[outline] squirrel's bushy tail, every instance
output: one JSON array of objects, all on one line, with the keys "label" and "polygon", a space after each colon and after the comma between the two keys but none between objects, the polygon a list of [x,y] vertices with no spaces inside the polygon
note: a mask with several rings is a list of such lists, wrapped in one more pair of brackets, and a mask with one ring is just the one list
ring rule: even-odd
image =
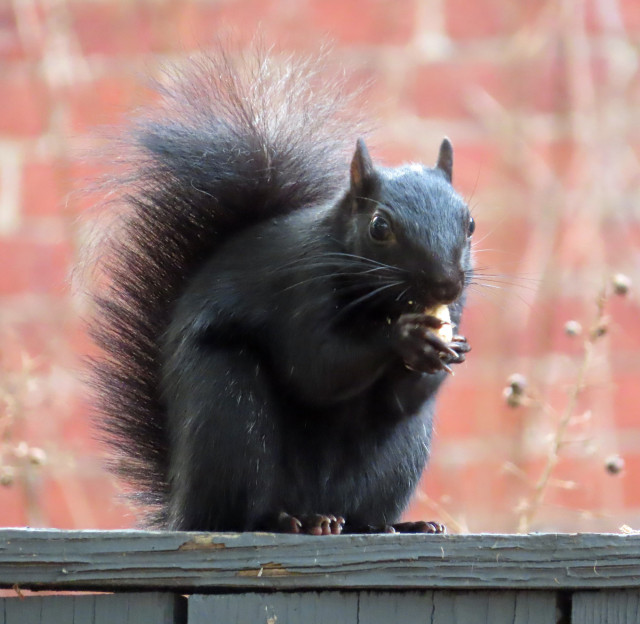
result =
[{"label": "squirrel's bushy tail", "polygon": [[117,198],[104,206],[95,237],[89,239],[82,260],[84,276],[91,274],[91,285],[82,284],[94,300],[89,329],[101,352],[92,369],[92,383],[97,395],[97,420],[106,440],[115,453],[112,467],[131,487],[134,497],[149,510],[147,525],[163,526],[169,454],[165,416],[159,389],[160,365],[158,338],[168,325],[170,310],[185,283],[222,240],[249,224],[331,199],[347,180],[349,158],[359,131],[340,80],[328,80],[315,61],[291,62],[256,54],[249,58],[224,53],[194,58],[187,65],[166,73],[158,90],[161,97],[156,106],[135,118],[118,144],[122,173],[108,183]]}]

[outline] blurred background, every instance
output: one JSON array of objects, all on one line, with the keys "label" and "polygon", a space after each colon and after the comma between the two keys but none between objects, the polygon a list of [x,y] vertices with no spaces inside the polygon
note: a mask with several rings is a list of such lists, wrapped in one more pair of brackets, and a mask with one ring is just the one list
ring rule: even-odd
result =
[{"label": "blurred background", "polygon": [[0,525],[72,528],[134,527],[136,514],[121,500],[119,487],[102,468],[102,448],[93,438],[79,379],[80,357],[91,350],[81,325],[82,307],[72,299],[69,275],[81,239],[77,219],[92,201],[76,191],[105,164],[86,156],[97,143],[96,127],[120,122],[128,111],[150,99],[145,78],[227,32],[248,43],[259,28],[265,43],[290,54],[314,53],[326,40],[333,41],[332,61],[367,83],[364,107],[377,124],[371,142],[373,156],[390,166],[411,159],[433,164],[441,137],[450,136],[455,148],[454,185],[470,204],[477,223],[475,238],[478,285],[473,287],[462,329],[474,350],[442,391],[430,465],[407,517],[444,520],[451,531],[613,531],[640,528],[640,2],[634,0],[144,0],[2,0],[0,10]]}]

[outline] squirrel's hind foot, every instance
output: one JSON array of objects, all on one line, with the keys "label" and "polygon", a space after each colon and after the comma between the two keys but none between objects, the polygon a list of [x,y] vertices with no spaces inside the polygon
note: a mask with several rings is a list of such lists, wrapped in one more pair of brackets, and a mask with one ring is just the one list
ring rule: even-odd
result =
[{"label": "squirrel's hind foot", "polygon": [[306,514],[295,516],[289,514],[285,512],[281,512],[278,516],[277,521],[277,532],[287,533],[315,535],[336,535],[341,534],[346,520],[340,516],[317,514]]},{"label": "squirrel's hind foot", "polygon": [[413,522],[405,522],[386,525],[371,525],[348,531],[352,533],[364,533],[368,534],[379,533],[432,534],[446,534],[446,528],[443,524],[431,521],[417,521]]}]

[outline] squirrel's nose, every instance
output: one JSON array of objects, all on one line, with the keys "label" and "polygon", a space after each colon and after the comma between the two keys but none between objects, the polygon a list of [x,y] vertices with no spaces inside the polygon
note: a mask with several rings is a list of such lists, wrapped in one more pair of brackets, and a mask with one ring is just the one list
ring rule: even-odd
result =
[{"label": "squirrel's nose", "polygon": [[464,281],[462,277],[458,275],[450,274],[452,275],[443,275],[431,280],[430,287],[430,298],[439,303],[450,303],[457,299],[462,293],[464,285]]}]

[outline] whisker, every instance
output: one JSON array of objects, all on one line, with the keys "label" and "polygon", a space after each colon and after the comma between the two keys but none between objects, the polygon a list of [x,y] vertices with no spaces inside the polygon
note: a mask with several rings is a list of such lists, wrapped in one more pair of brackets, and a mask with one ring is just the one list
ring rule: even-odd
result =
[{"label": "whisker", "polygon": [[479,286],[504,290],[507,292],[506,286],[510,286],[512,290],[523,290],[534,293],[538,291],[538,289],[535,285],[521,284],[516,284],[502,281],[480,280],[475,279],[468,282],[469,285],[472,284]]},{"label": "whisker", "polygon": [[338,314],[333,319],[337,320],[357,306],[380,294],[387,289],[399,286],[403,284],[403,282],[397,281],[379,287],[368,293],[350,302],[342,308]]},{"label": "whisker", "polygon": [[529,282],[533,284],[538,284],[542,281],[538,278],[522,275],[504,274],[483,272],[485,269],[481,268],[466,272],[485,279],[492,279],[496,281],[501,281],[506,283]]},{"label": "whisker", "polygon": [[406,273],[406,270],[396,266],[387,264],[380,261],[365,257],[360,255],[343,252],[327,252],[326,254],[322,254],[326,257],[331,257],[350,258],[354,260],[363,262],[373,264],[377,266],[385,267],[394,271]]},{"label": "whisker", "polygon": [[471,282],[470,281],[469,286],[474,286],[492,289],[502,290],[504,288],[501,286],[487,284],[479,282]]},{"label": "whisker", "polygon": [[[481,297],[485,300],[490,300],[495,304],[498,300],[493,297],[489,297],[488,295],[498,295],[497,291],[500,291],[501,295],[501,300],[507,297],[515,297],[529,309],[532,307],[532,303],[513,290],[509,290],[496,286],[486,285],[476,283],[468,285],[468,292]],[[506,308],[503,303],[502,309]]]},{"label": "whisker", "polygon": [[400,294],[396,297],[395,301],[400,301],[402,298],[408,291],[410,287],[406,287],[406,288],[402,290]]},{"label": "whisker", "polygon": [[302,259],[299,258],[290,262],[274,268],[270,273],[284,272],[291,270],[298,271],[302,268],[306,271],[317,269],[326,269],[331,270],[333,274],[341,273],[345,269],[364,270],[360,267],[376,267],[380,269],[385,269],[391,273],[400,273],[404,272],[402,269],[374,261],[368,262],[345,258],[336,259],[319,256],[317,260],[308,258]]},{"label": "whisker", "polygon": [[[317,275],[299,281],[282,289],[281,292],[286,292],[295,288],[311,283],[324,280],[329,280],[335,277],[350,276],[354,276],[361,277],[376,272],[380,272],[386,270],[385,267],[375,267],[360,271],[343,271]],[[379,275],[378,280],[390,279],[390,276]]]},{"label": "whisker", "polygon": [[375,204],[383,207],[388,208],[388,206],[382,202],[381,202],[370,197],[368,197],[356,196],[355,199],[357,199],[365,201],[370,201]]}]

